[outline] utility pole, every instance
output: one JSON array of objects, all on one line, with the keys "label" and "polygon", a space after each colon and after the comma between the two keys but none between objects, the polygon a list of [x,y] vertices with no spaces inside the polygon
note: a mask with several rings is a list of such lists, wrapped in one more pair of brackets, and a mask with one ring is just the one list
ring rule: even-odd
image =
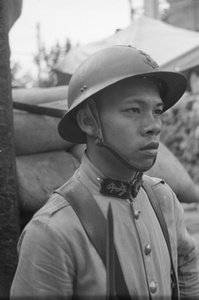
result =
[{"label": "utility pole", "polygon": [[8,28],[8,0],[0,0],[0,80],[0,299],[9,299],[10,286],[16,269],[17,261],[17,253],[16,249],[19,232],[19,218],[17,182],[15,156],[14,141],[13,118],[13,111],[11,93],[11,82],[9,57]]},{"label": "utility pole", "polygon": [[132,21],[134,16],[134,12],[132,0],[127,0],[129,1],[130,15],[130,20]]},{"label": "utility pole", "polygon": [[37,62],[38,66],[38,81],[40,84],[41,80],[41,70],[42,72],[41,67],[41,29],[39,21],[36,26],[37,38],[37,44],[38,58]]},{"label": "utility pole", "polygon": [[160,19],[158,18],[160,18],[159,11],[159,0],[144,0],[144,12],[145,16],[152,18]]}]

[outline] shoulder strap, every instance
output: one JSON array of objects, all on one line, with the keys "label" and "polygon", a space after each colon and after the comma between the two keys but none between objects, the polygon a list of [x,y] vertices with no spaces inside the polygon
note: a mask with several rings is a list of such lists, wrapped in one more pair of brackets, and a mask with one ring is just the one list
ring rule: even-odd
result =
[{"label": "shoulder strap", "polygon": [[[87,187],[78,181],[73,181],[72,179],[57,190],[55,192],[61,195],[66,199],[73,209],[79,218],[90,240],[94,246],[101,258],[106,268],[106,220],[99,207],[97,203],[92,196]],[[124,299],[129,300],[131,299],[123,274],[117,253],[115,248],[115,265],[116,273],[115,271],[116,292],[118,299]]]},{"label": "shoulder strap", "polygon": [[178,288],[177,279],[173,262],[169,235],[165,219],[158,201],[158,199],[154,191],[149,183],[145,180],[144,179],[142,185],[145,190],[147,194],[151,204],[155,212],[161,227],[165,240],[166,241],[170,257],[171,265],[171,269],[172,289],[172,299],[174,300],[179,299],[178,296]]}]

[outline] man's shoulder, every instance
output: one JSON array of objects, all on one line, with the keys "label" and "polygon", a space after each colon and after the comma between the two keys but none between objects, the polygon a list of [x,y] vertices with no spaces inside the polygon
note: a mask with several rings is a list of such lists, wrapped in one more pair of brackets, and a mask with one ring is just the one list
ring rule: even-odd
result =
[{"label": "man's shoulder", "polygon": [[53,194],[42,208],[35,213],[33,217],[24,229],[20,237],[18,245],[18,251],[21,247],[22,241],[26,240],[27,242],[33,235],[37,244],[43,245],[47,241],[53,241],[61,246],[66,248],[68,243],[74,243],[78,243],[80,239],[79,238],[75,239],[74,237],[81,237],[85,236],[83,228],[77,216],[73,210],[64,197],[54,192]]},{"label": "man's shoulder", "polygon": [[144,175],[143,178],[143,180],[147,182],[152,188],[154,191],[158,190],[166,192],[164,191],[166,191],[170,193],[173,193],[173,191],[169,185],[168,185],[164,179],[156,177],[152,177],[147,175]]},{"label": "man's shoulder", "polygon": [[156,177],[152,177],[145,174],[143,176],[143,180],[147,181],[150,185],[152,187],[153,187],[160,184],[160,186],[163,184],[165,184],[165,181],[163,179]]},{"label": "man's shoulder", "polygon": [[[56,190],[53,193],[43,207],[39,210],[38,210],[34,216],[34,218],[45,217],[53,217],[53,216],[58,214],[59,215],[63,213],[66,214],[71,214],[71,207],[68,201],[67,200],[67,191],[68,193],[70,189],[73,188],[74,182],[78,181],[72,177],[68,180],[68,181]],[[61,193],[60,195],[60,191],[64,191],[64,193]],[[65,194],[65,198],[64,196]]]},{"label": "man's shoulder", "polygon": [[39,218],[37,217],[41,216],[45,217],[44,216],[48,217],[52,216],[57,213],[58,213],[63,210],[67,211],[67,208],[69,208],[69,204],[66,200],[65,198],[60,195],[54,192],[48,200],[42,208],[35,213],[34,218]]},{"label": "man's shoulder", "polygon": [[65,245],[66,241],[72,241],[74,236],[85,236],[84,231],[80,221],[76,214],[65,198],[60,195],[54,192],[53,194],[42,208],[34,214],[33,218],[29,222],[24,229],[22,236],[27,235],[35,234],[43,237],[50,236],[61,244]]},{"label": "man's shoulder", "polygon": [[[67,200],[67,192],[65,193],[65,197],[59,193],[59,188],[58,190],[54,192],[42,208],[35,213],[33,217],[32,222],[39,222],[53,228],[63,227],[67,228],[71,228],[76,225],[79,226],[79,219]],[[66,184],[68,191],[70,188],[70,179]]]},{"label": "man's shoulder", "polygon": [[149,185],[150,185],[157,197],[159,202],[163,210],[171,209],[174,205],[174,203],[176,200],[177,199],[174,192],[173,191],[170,187],[163,179],[155,177],[151,177],[147,175],[143,175],[143,180],[147,181]]}]

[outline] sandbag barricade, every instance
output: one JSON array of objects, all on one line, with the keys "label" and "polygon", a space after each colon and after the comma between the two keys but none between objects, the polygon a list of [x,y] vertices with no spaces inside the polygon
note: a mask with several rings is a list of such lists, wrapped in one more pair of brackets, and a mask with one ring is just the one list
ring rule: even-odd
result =
[{"label": "sandbag barricade", "polygon": [[33,104],[40,104],[52,102],[63,99],[67,99],[68,87],[69,86],[56,86],[58,87],[40,88],[20,88],[12,89],[12,97],[13,101],[26,103]]},{"label": "sandbag barricade", "polygon": [[24,111],[14,110],[14,125],[15,147],[15,151],[17,156],[25,155],[29,155],[39,153],[52,151],[69,149],[72,145],[71,143],[67,142],[60,137],[57,130],[57,126],[59,122],[59,118],[49,116],[32,114]]}]

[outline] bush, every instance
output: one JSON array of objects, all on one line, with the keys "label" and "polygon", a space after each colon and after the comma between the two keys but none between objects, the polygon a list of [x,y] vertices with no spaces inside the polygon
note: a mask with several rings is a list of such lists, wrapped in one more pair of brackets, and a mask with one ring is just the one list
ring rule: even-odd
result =
[{"label": "bush", "polygon": [[194,95],[186,93],[183,97],[172,109],[167,112],[162,116],[163,126],[163,130],[161,136],[161,140],[180,161],[188,172],[195,183],[199,184],[199,125],[199,95]]}]

